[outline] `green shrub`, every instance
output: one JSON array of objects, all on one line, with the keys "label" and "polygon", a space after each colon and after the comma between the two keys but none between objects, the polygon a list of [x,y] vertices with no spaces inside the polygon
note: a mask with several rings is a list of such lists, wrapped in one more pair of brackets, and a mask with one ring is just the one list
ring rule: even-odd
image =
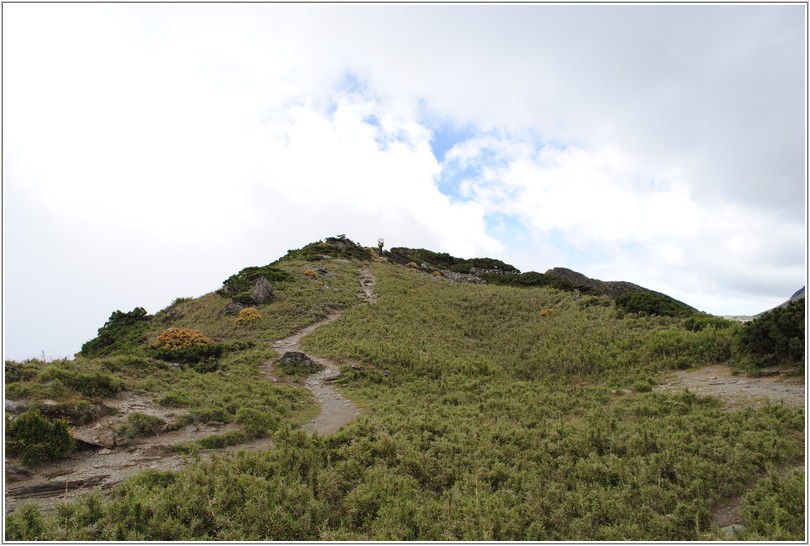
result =
[{"label": "green shrub", "polygon": [[146,338],[146,333],[152,316],[148,315],[145,309],[137,306],[133,311],[126,313],[117,310],[113,312],[108,320],[98,331],[97,337],[83,344],[80,353],[83,357],[95,357],[104,356],[119,352],[139,352]]},{"label": "green shrub", "polygon": [[245,433],[256,438],[265,436],[270,432],[276,429],[278,425],[277,419],[267,413],[251,408],[242,407],[237,410],[235,421],[240,424]]},{"label": "green shrub", "polygon": [[321,260],[323,256],[353,260],[369,261],[372,260],[372,254],[370,250],[361,246],[349,239],[344,235],[339,235],[335,237],[328,237],[324,241],[311,243],[299,249],[289,250],[283,259],[296,259],[309,262]]},{"label": "green shrub", "polygon": [[649,315],[670,316],[676,317],[683,316],[688,316],[694,312],[690,307],[666,295],[648,291],[638,290],[630,290],[622,294],[616,298],[616,307],[628,313],[644,313]]},{"label": "green shrub", "polygon": [[29,381],[35,378],[40,369],[41,365],[44,365],[44,361],[29,361],[22,363],[11,361],[5,361],[5,380],[6,384],[17,382]]},{"label": "green shrub", "polygon": [[782,474],[772,473],[758,483],[752,490],[745,494],[740,504],[740,513],[747,528],[745,540],[756,540],[800,541],[805,539],[804,501],[805,497],[805,479],[803,470],[794,470]]},{"label": "green shrub", "polygon": [[54,405],[47,405],[39,403],[34,403],[31,409],[37,409],[45,417],[52,419],[66,419],[71,425],[81,425],[89,423],[101,416],[103,408],[102,406],[98,406],[86,400],[81,399]]},{"label": "green shrub", "polygon": [[179,391],[170,391],[158,400],[158,404],[169,407],[183,407],[189,405],[189,400],[188,396],[185,392]]},{"label": "green shrub", "polygon": [[777,308],[765,313],[743,326],[738,335],[739,347],[743,356],[751,360],[756,367],[763,367],[777,365],[792,365],[803,369],[805,349],[805,299],[790,301],[786,306]]},{"label": "green shrub", "polygon": [[108,357],[99,360],[99,364],[106,370],[112,372],[127,372],[131,370],[144,370],[148,369],[151,363],[150,359],[138,355],[128,354],[121,354]]},{"label": "green shrub", "polygon": [[34,541],[43,539],[43,531],[44,525],[42,516],[38,505],[29,501],[20,505],[15,512],[6,516],[6,530],[5,540],[12,541]]},{"label": "green shrub", "polygon": [[243,431],[231,431],[226,433],[207,436],[193,442],[202,449],[221,449],[228,446],[237,445],[244,442],[248,439],[247,434]]},{"label": "green shrub", "polygon": [[74,449],[74,443],[68,429],[68,422],[63,419],[51,420],[42,416],[37,410],[27,410],[15,418],[6,417],[6,449],[8,453],[19,458],[23,464],[31,466],[48,462],[67,456]]},{"label": "green shrub", "polygon": [[166,426],[166,421],[159,417],[139,412],[132,412],[127,417],[127,432],[133,436],[154,435],[162,431]]},{"label": "green shrub", "polygon": [[710,327],[717,329],[723,329],[728,328],[733,324],[732,321],[720,317],[709,315],[696,314],[696,315],[687,318],[684,322],[684,327],[688,330],[696,332],[704,329]]},{"label": "green shrub", "polygon": [[74,370],[62,367],[51,365],[40,373],[40,379],[47,381],[52,380],[58,380],[69,388],[85,396],[98,396],[100,397],[113,396],[124,389],[124,384],[122,380],[112,375],[97,372],[91,373],[84,373]]},{"label": "green shrub", "polygon": [[223,287],[215,292],[222,296],[231,298],[235,301],[242,301],[246,303],[252,303],[252,299],[251,292],[260,277],[264,277],[272,284],[280,283],[292,280],[292,276],[288,273],[271,265],[264,266],[255,266],[247,267],[223,281]]}]

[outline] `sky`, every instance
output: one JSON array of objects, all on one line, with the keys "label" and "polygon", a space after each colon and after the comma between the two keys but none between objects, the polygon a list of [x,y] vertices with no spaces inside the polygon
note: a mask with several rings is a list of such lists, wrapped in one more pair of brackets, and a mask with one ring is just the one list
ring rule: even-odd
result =
[{"label": "sky", "polygon": [[719,315],[753,315],[782,303],[806,283],[806,6],[802,4],[639,5],[221,4],[114,4],[6,3],[2,5],[3,147],[3,348],[5,359],[72,357],[114,312],[142,306],[154,314],[179,297],[196,297],[220,288],[224,279],[247,266],[264,265],[303,245],[342,233],[363,245],[421,247],[462,257],[495,257],[528,272],[565,266],[597,279],[629,281],[670,295],[703,311]]}]

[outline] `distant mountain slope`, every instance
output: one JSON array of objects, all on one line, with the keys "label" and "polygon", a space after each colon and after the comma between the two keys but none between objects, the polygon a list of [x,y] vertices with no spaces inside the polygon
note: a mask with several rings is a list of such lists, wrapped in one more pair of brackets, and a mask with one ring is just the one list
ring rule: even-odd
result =
[{"label": "distant mountain slope", "polygon": [[805,298],[805,288],[804,286],[792,295],[789,301]]},{"label": "distant mountain slope", "polygon": [[680,309],[687,313],[698,312],[694,308],[669,296],[626,281],[602,281],[563,267],[555,267],[543,273],[531,271],[522,273],[514,266],[492,258],[480,258],[466,259],[458,258],[446,253],[437,253],[429,250],[396,247],[383,255],[389,260],[404,265],[409,263],[427,270],[433,269],[441,272],[445,277],[455,280],[526,287],[537,286],[549,286],[568,291],[578,290],[583,293],[595,295],[605,295],[615,299],[629,292],[638,292],[650,294],[667,301],[673,309]]},{"label": "distant mountain slope", "polygon": [[574,285],[587,286],[596,293],[602,295],[607,295],[615,298],[628,291],[634,290],[649,291],[649,290],[636,284],[624,281],[604,281],[590,278],[585,275],[563,267],[557,267],[547,270],[545,275],[554,276],[567,281]]},{"label": "distant mountain slope", "polygon": [[790,302],[805,298],[805,286],[798,290],[786,301],[782,303],[771,309],[762,312],[754,317],[758,317],[770,311],[787,306]]},{"label": "distant mountain slope", "polygon": [[749,322],[773,310],[787,306],[790,302],[806,298],[805,297],[805,286],[798,290],[786,301],[770,309],[761,312],[755,315],[749,316],[738,315],[732,316],[724,316],[723,318],[740,322]]}]

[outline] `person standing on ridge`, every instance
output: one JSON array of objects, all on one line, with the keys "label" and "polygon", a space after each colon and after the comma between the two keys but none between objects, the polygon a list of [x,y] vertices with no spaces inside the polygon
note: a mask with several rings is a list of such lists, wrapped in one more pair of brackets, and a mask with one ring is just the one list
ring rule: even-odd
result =
[{"label": "person standing on ridge", "polygon": [[384,240],[383,238],[378,238],[378,251],[380,256],[382,256],[383,252]]}]

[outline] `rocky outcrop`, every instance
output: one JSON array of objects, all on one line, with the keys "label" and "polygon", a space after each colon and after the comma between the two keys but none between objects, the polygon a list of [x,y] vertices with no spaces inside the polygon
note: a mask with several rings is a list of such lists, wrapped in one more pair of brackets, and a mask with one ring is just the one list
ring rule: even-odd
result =
[{"label": "rocky outcrop", "polygon": [[231,302],[220,310],[217,315],[218,318],[223,315],[236,316],[240,311],[246,307],[244,304],[237,302]]},{"label": "rocky outcrop", "polygon": [[21,413],[27,409],[27,406],[24,402],[7,399],[5,401],[5,410],[7,414]]},{"label": "rocky outcrop", "polygon": [[455,282],[459,282],[479,284],[486,284],[486,281],[479,277],[471,274],[461,273],[455,272],[448,270],[444,269],[440,270],[443,276],[448,279]]},{"label": "rocky outcrop", "polygon": [[297,374],[304,375],[314,373],[323,369],[323,366],[312,359],[302,352],[296,351],[289,351],[284,353],[280,360],[278,361],[277,366],[282,372],[289,374]]},{"label": "rocky outcrop", "polygon": [[257,281],[252,290],[251,295],[255,304],[261,304],[273,301],[274,297],[272,284],[264,277],[260,277]]},{"label": "rocky outcrop", "polygon": [[82,431],[74,431],[73,436],[74,440],[93,447],[110,448],[129,444],[129,439],[122,435],[116,435],[113,430],[92,431],[84,430]]}]

